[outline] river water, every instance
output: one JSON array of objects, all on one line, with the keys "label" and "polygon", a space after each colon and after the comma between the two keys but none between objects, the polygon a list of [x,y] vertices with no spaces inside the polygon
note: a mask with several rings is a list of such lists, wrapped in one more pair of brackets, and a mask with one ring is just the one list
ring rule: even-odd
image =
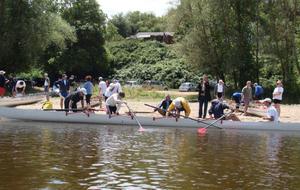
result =
[{"label": "river water", "polygon": [[149,128],[144,132],[139,132],[137,127],[88,125],[45,123],[36,123],[12,121],[0,121],[0,189],[15,190],[40,189],[44,190],[61,189],[79,190],[84,189],[92,190],[99,189],[217,189],[300,189],[300,134],[294,133],[222,130],[210,130],[204,135],[199,136],[194,129],[154,128]]}]

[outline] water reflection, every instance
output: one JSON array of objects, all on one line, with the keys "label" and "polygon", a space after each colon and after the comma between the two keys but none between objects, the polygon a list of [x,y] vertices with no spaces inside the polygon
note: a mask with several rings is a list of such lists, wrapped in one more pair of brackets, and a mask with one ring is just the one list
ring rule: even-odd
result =
[{"label": "water reflection", "polygon": [[299,178],[300,174],[299,152],[300,146],[300,135],[287,133],[257,132],[212,130],[203,136],[199,136],[194,129],[163,129],[151,128],[141,134],[136,127],[113,126],[79,125],[44,123],[26,123],[13,121],[15,122],[0,122],[0,189],[128,189],[296,189],[300,188]]}]

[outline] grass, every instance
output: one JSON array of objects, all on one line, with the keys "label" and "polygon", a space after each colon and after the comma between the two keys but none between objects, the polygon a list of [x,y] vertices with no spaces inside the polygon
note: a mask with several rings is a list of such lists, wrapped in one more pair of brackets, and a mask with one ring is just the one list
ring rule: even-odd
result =
[{"label": "grass", "polygon": [[153,91],[146,90],[142,88],[124,88],[123,90],[125,93],[125,98],[128,99],[133,99],[138,101],[141,100],[160,100],[164,98],[166,96],[162,93],[160,93]]}]

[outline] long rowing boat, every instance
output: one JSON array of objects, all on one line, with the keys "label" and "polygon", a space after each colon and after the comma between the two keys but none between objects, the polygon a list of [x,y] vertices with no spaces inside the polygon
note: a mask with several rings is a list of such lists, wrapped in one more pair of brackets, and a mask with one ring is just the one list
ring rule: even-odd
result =
[{"label": "long rowing boat", "polygon": [[11,97],[0,98],[0,107],[14,107],[22,105],[26,105],[33,104],[39,102],[43,100],[43,97],[41,96],[26,96],[24,97],[11,98]]},{"label": "long rowing boat", "polygon": [[[65,114],[65,112],[53,111],[45,111],[34,109],[20,109],[14,108],[0,107],[0,117],[11,119],[23,120],[28,121],[51,122],[76,123],[96,124],[111,125],[136,125],[136,121],[129,116],[117,116],[110,118],[106,115],[102,114],[89,114],[89,116],[83,113],[69,114]],[[236,129],[259,130],[269,130],[292,131],[300,131],[300,123],[278,122],[279,123],[269,122],[250,122],[228,121],[220,121],[214,124],[215,125],[221,127],[224,129]],[[137,116],[138,119],[143,126],[166,127],[191,128],[198,128],[207,126],[205,123],[209,124],[215,120],[202,121],[202,123],[193,120],[180,118],[181,119],[175,120],[174,118],[170,118],[154,119],[153,117]]]}]

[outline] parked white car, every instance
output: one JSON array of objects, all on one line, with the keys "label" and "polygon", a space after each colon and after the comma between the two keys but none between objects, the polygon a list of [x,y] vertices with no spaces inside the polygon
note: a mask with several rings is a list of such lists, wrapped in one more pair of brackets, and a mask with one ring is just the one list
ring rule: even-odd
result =
[{"label": "parked white car", "polygon": [[197,85],[195,83],[189,82],[184,82],[186,83],[182,83],[179,88],[180,93],[181,92],[185,92],[196,91],[197,89]]}]

